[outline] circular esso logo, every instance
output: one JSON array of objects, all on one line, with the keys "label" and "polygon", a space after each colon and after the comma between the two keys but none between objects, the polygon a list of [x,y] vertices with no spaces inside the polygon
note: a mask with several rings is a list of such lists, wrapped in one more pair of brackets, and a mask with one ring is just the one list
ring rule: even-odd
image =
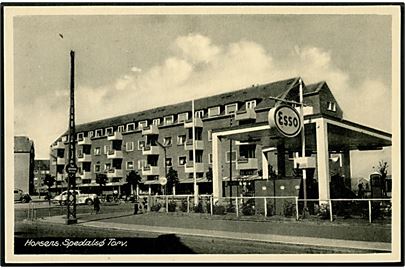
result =
[{"label": "circular esso logo", "polygon": [[294,137],[300,133],[301,129],[301,119],[299,114],[296,109],[286,105],[281,105],[271,109],[269,112],[268,117],[269,124],[271,128],[276,127],[279,132],[283,135],[287,137]]}]

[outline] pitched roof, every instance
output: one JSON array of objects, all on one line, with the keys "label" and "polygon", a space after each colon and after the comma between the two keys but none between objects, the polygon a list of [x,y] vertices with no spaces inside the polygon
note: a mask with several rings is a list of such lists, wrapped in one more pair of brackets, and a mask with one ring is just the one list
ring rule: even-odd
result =
[{"label": "pitched roof", "polygon": [[322,81],[317,83],[311,84],[306,86],[306,88],[304,88],[304,94],[311,94],[319,92],[326,83],[325,81]]},{"label": "pitched roof", "polygon": [[27,153],[31,152],[31,148],[33,147],[33,141],[28,138],[29,137],[23,136],[15,136],[14,139],[14,153]]},{"label": "pitched roof", "polygon": [[[274,106],[274,100],[267,99],[270,96],[281,96],[286,91],[292,88],[297,83],[299,78],[296,77],[284,80],[261,85],[254,86],[234,91],[230,91],[225,93],[198,99],[195,100],[195,110],[198,110],[238,102],[243,102],[252,99],[258,100],[257,109]],[[183,112],[187,112],[192,110],[192,106],[190,101],[175,104],[132,113],[82,124],[76,126],[76,133],[86,131],[115,126],[122,125],[136,121],[140,121],[148,119],[163,118],[161,117],[177,114]]]}]

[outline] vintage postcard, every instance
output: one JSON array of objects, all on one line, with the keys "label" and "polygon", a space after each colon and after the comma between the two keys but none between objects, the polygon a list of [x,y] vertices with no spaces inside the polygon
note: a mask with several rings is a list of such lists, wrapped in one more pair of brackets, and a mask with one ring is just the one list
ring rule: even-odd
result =
[{"label": "vintage postcard", "polygon": [[290,5],[222,5],[112,5],[27,5],[3,4],[4,46],[4,176],[3,183],[4,245],[2,263],[7,265],[22,264],[119,263],[140,264],[201,263],[251,264],[318,263],[353,263],[397,265],[403,264],[401,241],[402,185],[400,144],[402,95],[401,88],[401,20],[402,4]]}]

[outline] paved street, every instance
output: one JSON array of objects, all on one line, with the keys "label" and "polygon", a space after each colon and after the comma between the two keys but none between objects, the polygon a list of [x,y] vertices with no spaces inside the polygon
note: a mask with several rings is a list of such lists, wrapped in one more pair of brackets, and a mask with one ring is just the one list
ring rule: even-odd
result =
[{"label": "paved street", "polygon": [[23,221],[25,210],[23,206],[16,210],[16,239],[22,239],[42,237],[121,237],[130,238],[132,243],[138,243],[125,251],[133,253],[157,254],[166,252],[173,253],[204,253],[208,254],[217,253],[247,253],[268,254],[291,253],[350,253],[381,252],[390,251],[390,226],[378,224],[353,224],[331,223],[327,221],[315,222],[308,221],[282,220],[276,221],[227,219],[222,216],[211,216],[203,214],[159,213],[151,213],[136,215],[132,215],[132,204],[112,205],[103,205],[101,213],[97,215],[91,213],[91,206],[78,206],[78,225],[64,225],[65,216],[60,214],[66,208],[54,207],[50,216],[47,208],[39,207],[37,211],[37,222]]}]

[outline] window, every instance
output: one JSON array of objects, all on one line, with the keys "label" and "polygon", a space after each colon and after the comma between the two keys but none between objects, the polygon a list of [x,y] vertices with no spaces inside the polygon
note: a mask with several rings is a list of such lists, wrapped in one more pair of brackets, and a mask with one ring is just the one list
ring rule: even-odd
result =
[{"label": "window", "polygon": [[104,148],[104,154],[108,154],[108,153],[110,149],[110,145],[105,145]]},{"label": "window", "polygon": [[134,168],[134,161],[127,161],[126,164],[126,169],[129,170],[133,170]]},{"label": "window", "polygon": [[128,123],[126,126],[127,133],[128,132],[130,132],[135,130],[135,123]]},{"label": "window", "polygon": [[163,145],[168,146],[172,145],[172,138],[170,137],[165,137],[163,140]]},{"label": "window", "polygon": [[104,170],[108,172],[112,167],[111,168],[111,163],[106,163],[104,167]]},{"label": "window", "polygon": [[217,107],[213,107],[208,109],[208,116],[211,117],[216,116],[220,114],[220,108],[218,105]]},{"label": "window", "polygon": [[164,119],[164,125],[169,125],[174,123],[174,116],[172,115],[170,116],[165,116]]},{"label": "window", "polygon": [[143,167],[147,165],[146,160],[138,160],[138,169],[142,169]]},{"label": "window", "polygon": [[153,119],[153,125],[158,126],[160,125],[160,120],[158,117],[157,119]]},{"label": "window", "polygon": [[208,141],[212,141],[212,130],[208,130]]},{"label": "window", "polygon": [[94,132],[93,131],[89,131],[88,136],[90,138],[92,138],[94,134]]},{"label": "window", "polygon": [[179,135],[177,138],[177,145],[184,145],[184,144],[186,140],[186,135]]},{"label": "window", "polygon": [[208,155],[208,163],[211,164],[212,164],[212,155],[210,152]]},{"label": "window", "polygon": [[94,167],[94,171],[96,172],[100,172],[101,168],[101,165],[99,164],[95,164]]},{"label": "window", "polygon": [[68,140],[68,136],[66,135],[62,137],[62,142],[67,142]]},{"label": "window", "polygon": [[143,128],[148,126],[147,121],[148,120],[142,120],[144,121],[140,121],[138,124],[138,128],[140,129],[144,129]]},{"label": "window", "polygon": [[172,166],[172,158],[166,158],[166,166],[170,166],[168,167]]},{"label": "window", "polygon": [[78,158],[82,158],[83,156],[83,149],[78,149],[77,152],[77,156]]},{"label": "window", "polygon": [[246,108],[248,109],[252,109],[256,107],[256,100],[251,100],[249,101],[248,101],[244,104],[246,104]]},{"label": "window", "polygon": [[134,150],[134,143],[132,142],[126,142],[126,151],[129,152]]},{"label": "window", "polygon": [[84,133],[78,133],[77,135],[77,139],[78,141],[82,141],[84,137]]},{"label": "window", "polygon": [[146,142],[145,144],[145,141],[143,141],[139,140],[138,143],[138,150],[142,150],[145,146]]},{"label": "window", "polygon": [[181,156],[178,158],[178,162],[179,166],[182,166],[186,164],[187,160],[186,156]]},{"label": "window", "polygon": [[188,119],[188,114],[187,112],[185,113],[178,114],[178,121],[179,123],[183,123],[187,121]]},{"label": "window", "polygon": [[[232,162],[233,164],[236,160],[236,151],[232,151],[232,156],[231,154]],[[228,150],[226,153],[226,163],[229,163],[230,161],[230,153]]]},{"label": "window", "polygon": [[336,109],[336,104],[333,102],[327,102],[327,110],[332,111],[334,111],[335,113]]},{"label": "window", "polygon": [[120,133],[125,132],[125,128],[122,124],[121,126],[118,126],[118,132],[122,132]]},{"label": "window", "polygon": [[105,129],[105,134],[108,136],[113,135],[113,128],[111,127]]},{"label": "window", "polygon": [[94,147],[94,155],[98,156],[99,155],[101,154],[101,148],[100,147],[96,147],[95,149]]},{"label": "window", "polygon": [[204,116],[204,110],[197,110],[199,111],[195,111],[195,118],[203,118]]},{"label": "window", "polygon": [[99,137],[103,136],[103,130],[101,129],[97,129],[95,133],[95,137]]},{"label": "window", "polygon": [[229,115],[230,114],[235,114],[238,109],[237,103],[233,103],[235,104],[230,104],[225,106],[225,114]]}]

